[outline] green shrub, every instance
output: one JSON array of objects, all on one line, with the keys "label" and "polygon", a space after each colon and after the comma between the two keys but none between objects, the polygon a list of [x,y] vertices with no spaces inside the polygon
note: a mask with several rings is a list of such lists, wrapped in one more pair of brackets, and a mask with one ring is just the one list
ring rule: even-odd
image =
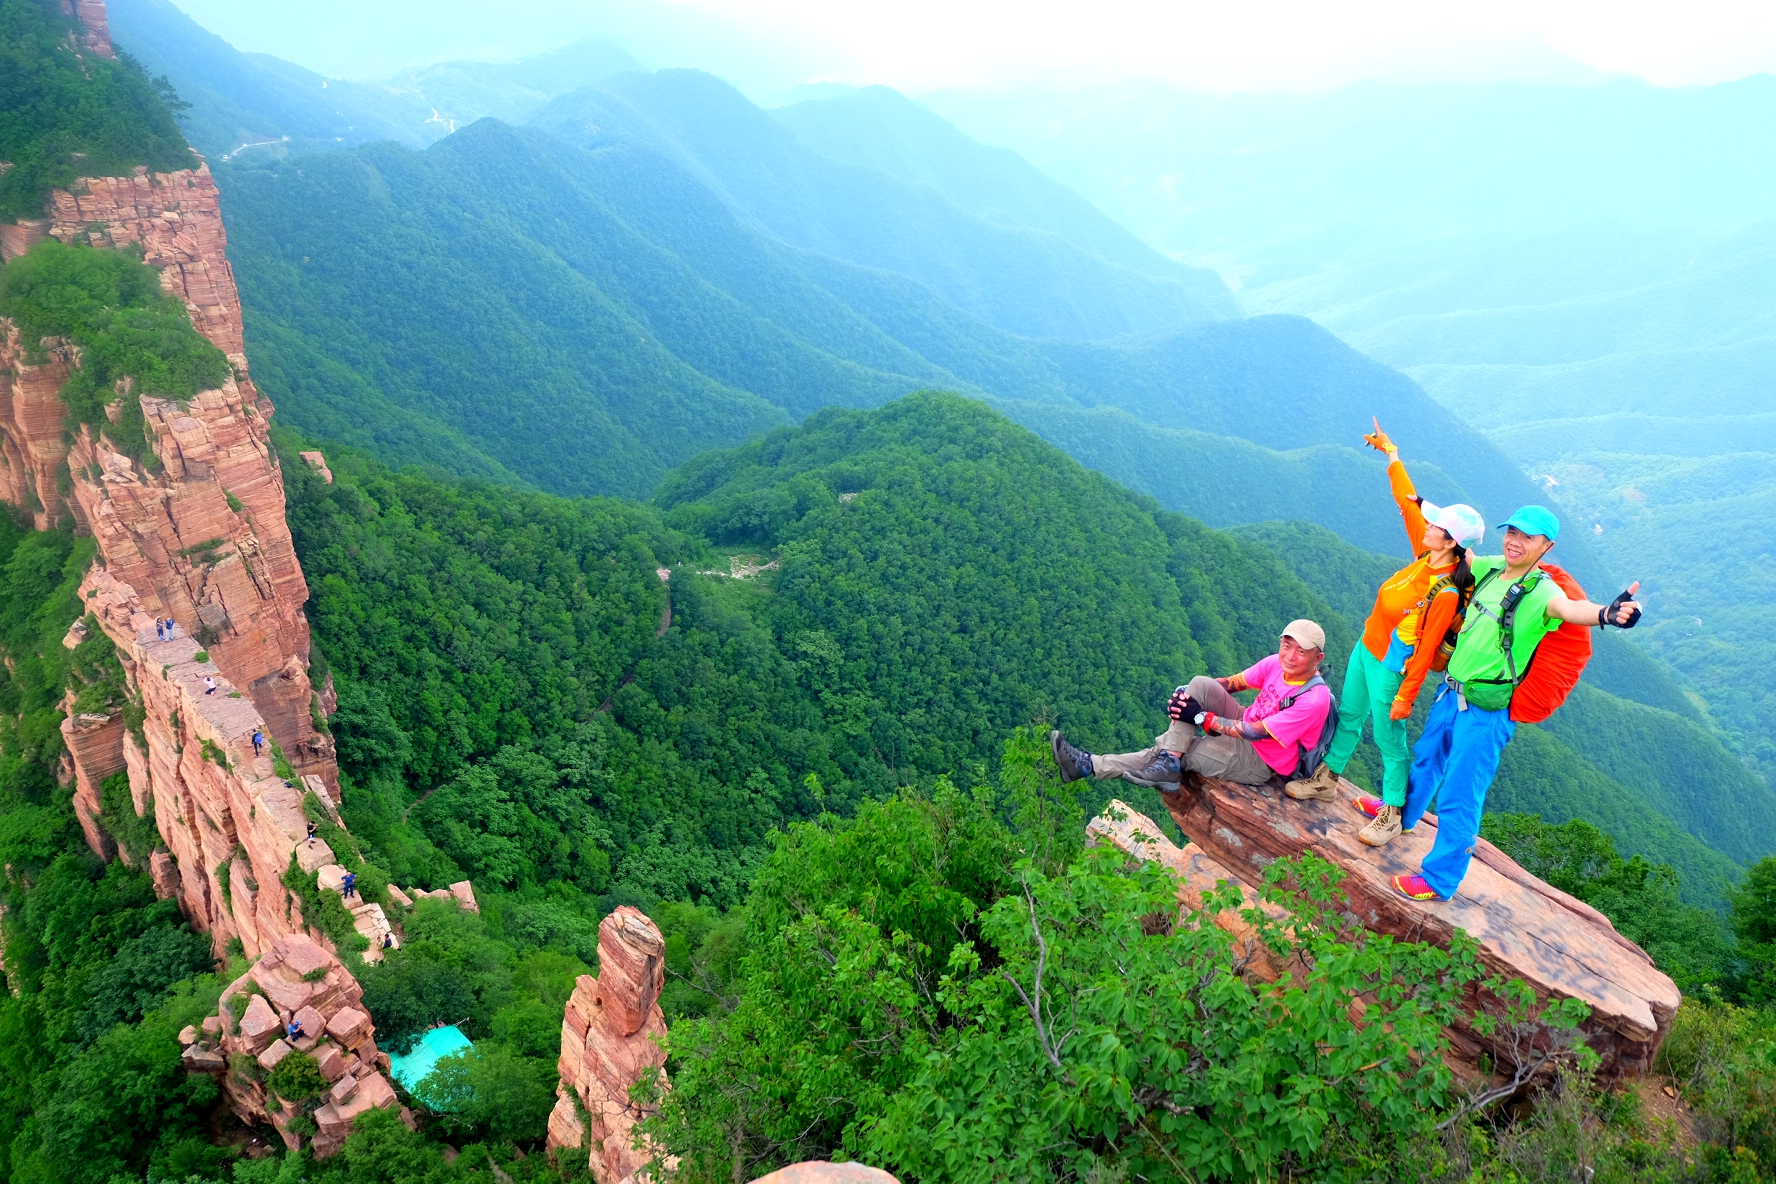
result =
[{"label": "green shrub", "polygon": [[127,771],[120,771],[100,783],[99,792],[101,808],[100,821],[105,831],[128,855],[132,863],[139,867],[145,867],[150,855],[161,844],[151,797],[144,815],[137,815],[131,793]]},{"label": "green shrub", "polygon": [[127,53],[110,62],[91,54],[77,54],[73,46],[74,23],[52,5],[23,0],[0,0],[0,36],[7,50],[5,103],[0,105],[0,158],[14,163],[0,179],[0,220],[36,216],[43,211],[47,189],[70,186],[77,176],[126,175],[135,164],[166,172],[194,165],[173,115],[182,107],[164,78],[152,82]]},{"label": "green shrub", "polygon": [[320,1071],[316,1058],[307,1053],[298,1051],[285,1055],[272,1069],[266,1081],[267,1088],[289,1103],[301,1103],[319,1096],[328,1088],[328,1083]]},{"label": "green shrub", "polygon": [[226,771],[230,768],[225,752],[210,739],[204,738],[201,742],[201,753],[204,760],[212,762]]},{"label": "green shrub", "polygon": [[[81,346],[81,364],[70,375],[61,393],[71,423],[89,425],[146,468],[158,469],[152,438],[136,394],[182,398],[220,385],[229,374],[225,355],[194,328],[184,304],[161,289],[156,271],[123,252],[63,244],[51,238],[0,268],[0,312],[17,322],[28,350],[48,335],[69,338]],[[112,424],[106,408],[118,404],[119,420]]]},{"label": "green shrub", "polygon": [[338,893],[320,888],[313,873],[306,872],[298,865],[296,853],[293,849],[287,869],[282,876],[282,882],[299,903],[305,925],[318,929],[328,937],[341,952],[361,952],[369,948],[369,940],[354,929],[354,918]]}]

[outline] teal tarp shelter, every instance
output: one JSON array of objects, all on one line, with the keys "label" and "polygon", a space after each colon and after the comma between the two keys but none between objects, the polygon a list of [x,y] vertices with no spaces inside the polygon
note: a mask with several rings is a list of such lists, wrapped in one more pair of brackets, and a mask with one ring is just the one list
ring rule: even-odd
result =
[{"label": "teal tarp shelter", "polygon": [[430,1029],[407,1055],[391,1057],[392,1074],[399,1083],[410,1092],[431,1072],[440,1058],[472,1046],[472,1042],[454,1025]]}]

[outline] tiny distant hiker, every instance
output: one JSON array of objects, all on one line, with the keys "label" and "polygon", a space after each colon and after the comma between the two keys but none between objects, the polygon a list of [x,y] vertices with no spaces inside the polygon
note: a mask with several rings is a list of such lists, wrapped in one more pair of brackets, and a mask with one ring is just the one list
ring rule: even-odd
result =
[{"label": "tiny distant hiker", "polygon": [[355,887],[356,877],[354,873],[346,872],[343,877],[342,886],[342,898],[351,898],[355,893]]},{"label": "tiny distant hiker", "polygon": [[155,618],[155,625],[158,641],[164,641],[166,640],[164,619],[159,618]]},{"label": "tiny distant hiker", "polygon": [[[1173,694],[1167,710],[1174,723],[1146,750],[1120,755],[1094,755],[1070,745],[1058,730],[1051,733],[1051,747],[1065,783],[1084,777],[1104,778],[1121,777],[1136,785],[1177,790],[1186,771],[1256,787],[1268,783],[1273,776],[1300,777],[1317,764],[1335,700],[1318,670],[1324,657],[1325,635],[1319,624],[1301,618],[1284,627],[1277,652],[1242,672],[1222,678],[1199,676]],[[1251,707],[1243,707],[1233,696],[1248,689],[1260,692]]]},{"label": "tiny distant hiker", "polygon": [[[313,846],[316,838],[317,824],[312,820],[307,821],[307,842],[310,847]],[[290,782],[284,783],[288,786]]]},{"label": "tiny distant hiker", "polygon": [[289,1042],[293,1044],[305,1035],[304,1030],[300,1021],[293,1018],[287,1026],[287,1037]]},{"label": "tiny distant hiker", "polygon": [[261,730],[255,730],[252,736],[252,742],[256,756],[261,755],[263,744],[263,736]]},{"label": "tiny distant hiker", "polygon": [[388,932],[384,934],[381,948],[387,950],[395,948],[395,942],[392,932]]},{"label": "tiny distant hiker", "polygon": [[204,694],[208,695],[212,694],[216,691],[217,687],[214,676],[206,675],[204,679],[206,689]]},{"label": "tiny distant hiker", "polygon": [[1363,439],[1388,458],[1387,475],[1416,560],[1383,581],[1348,667],[1341,694],[1337,729],[1324,761],[1309,778],[1288,782],[1284,792],[1298,800],[1338,801],[1339,777],[1349,764],[1368,720],[1383,762],[1381,798],[1358,804],[1373,820],[1357,836],[1366,845],[1381,846],[1401,833],[1401,818],[1406,799],[1410,758],[1406,723],[1425,678],[1460,618],[1474,583],[1468,552],[1484,538],[1485,524],[1479,513],[1463,503],[1440,507],[1419,497],[1391,439],[1374,420],[1374,432]]},{"label": "tiny distant hiker", "polygon": [[[1504,523],[1503,556],[1473,559],[1476,586],[1445,677],[1413,755],[1403,825],[1413,828],[1435,796],[1438,805],[1437,837],[1418,874],[1393,876],[1392,885],[1402,895],[1421,902],[1450,900],[1466,875],[1478,836],[1485,796],[1519,717],[1533,723],[1545,718],[1576,680],[1584,658],[1569,663],[1545,654],[1532,671],[1531,660],[1563,626],[1632,628],[1641,617],[1637,581],[1605,607],[1563,592],[1562,581],[1577,589],[1566,574],[1543,560],[1556,541],[1560,526],[1553,512],[1535,505],[1521,508]],[[1579,633],[1588,654],[1588,638]]]}]

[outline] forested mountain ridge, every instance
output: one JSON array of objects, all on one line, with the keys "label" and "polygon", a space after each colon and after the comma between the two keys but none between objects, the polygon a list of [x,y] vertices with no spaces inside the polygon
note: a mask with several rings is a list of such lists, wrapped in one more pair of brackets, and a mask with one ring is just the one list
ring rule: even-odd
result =
[{"label": "forested mountain ridge", "polygon": [[[1442,466],[1419,465],[1427,496],[1503,505],[1533,500],[1535,491],[1494,451],[1400,377],[1297,317],[1203,322],[1123,344],[1037,342],[995,330],[907,279],[787,247],[745,226],[681,168],[634,140],[587,150],[487,121],[419,153],[387,145],[220,173],[231,203],[234,260],[267,383],[291,423],[396,460],[418,459],[488,476],[504,471],[556,492],[637,494],[703,444],[729,443],[828,403],[872,405],[926,385],[996,397],[1021,421],[1171,506],[1223,524],[1293,512],[1333,526],[1372,549],[1390,546],[1397,529],[1385,498],[1347,497],[1345,476],[1380,468],[1351,449],[1351,425],[1379,412],[1415,455],[1431,454]],[[1329,445],[1313,481],[1272,481],[1271,471],[1297,471],[1281,451]],[[1570,560],[1582,571],[1589,561],[1582,539],[1570,542]],[[663,411],[633,401],[632,389],[652,389]],[[386,240],[408,244],[393,258],[365,245]]]},{"label": "forested mountain ridge", "polygon": [[[1356,429],[1378,411],[1400,429],[1430,496],[1504,508],[1538,496],[1507,460],[1397,377],[1303,322],[1210,322],[1111,344],[1040,342],[998,330],[905,275],[863,269],[773,240],[750,203],[766,200],[798,226],[843,211],[860,174],[873,176],[871,202],[897,193],[898,250],[950,259],[959,217],[1016,254],[979,274],[987,284],[1041,265],[1053,242],[1139,275],[1177,276],[1177,267],[1031,168],[888,95],[853,95],[769,114],[709,76],[683,71],[612,79],[555,106],[569,136],[600,145],[587,157],[555,139],[513,142],[477,128],[460,132],[409,162],[395,148],[372,149],[368,172],[305,157],[299,173],[230,166],[219,171],[233,191],[234,254],[271,391],[291,422],[401,463],[415,459],[566,492],[639,493],[709,434],[675,440],[654,432],[638,447],[626,412],[599,406],[598,382],[559,354],[574,333],[561,312],[604,297],[655,331],[601,331],[601,366],[716,410],[709,425],[732,444],[749,416],[722,386],[760,397],[793,417],[822,400],[865,406],[926,385],[985,395],[1052,441],[1165,504],[1216,524],[1291,516],[1321,522],[1371,550],[1386,548],[1395,530],[1385,503],[1333,497],[1376,463],[1353,447]],[[336,211],[355,230],[395,233],[410,245],[400,261],[412,290],[447,292],[469,318],[432,327],[424,306],[377,280],[389,267],[306,213],[307,206]],[[535,435],[558,415],[616,424],[611,474],[601,458],[560,457],[562,434],[500,453],[484,427]],[[454,273],[452,261],[510,253],[531,261],[512,281],[518,306]],[[415,359],[410,325],[440,350],[486,368],[440,373]],[[425,187],[479,214],[437,235]],[[628,229],[585,245],[556,229],[615,218]],[[432,381],[476,409],[458,423],[440,422]],[[519,412],[484,400],[495,386],[550,407]],[[534,346],[506,328],[531,315],[552,327]],[[706,293],[684,291],[689,274],[743,306],[713,310]],[[379,329],[389,297],[407,301],[401,334]],[[1568,540],[1566,558],[1578,571],[1597,574],[1584,540]],[[587,101],[608,104],[596,134],[570,114]],[[482,337],[471,359],[448,337],[460,325]],[[386,193],[366,180],[387,156],[392,184]],[[602,285],[596,298],[555,259]],[[501,191],[515,179],[530,195],[508,204]],[[866,152],[879,127],[895,146]],[[537,85],[560,71],[539,59]],[[883,236],[877,225],[831,232]],[[219,96],[250,108],[250,91]],[[831,396],[834,373],[854,392]],[[194,119],[213,101],[197,93]],[[456,153],[434,155],[466,135]]]},{"label": "forested mountain ridge", "polygon": [[[673,477],[655,509],[605,501],[572,502],[386,471],[344,455],[334,485],[294,473],[292,527],[317,589],[312,607],[316,641],[341,689],[336,729],[346,772],[362,790],[351,809],[393,818],[408,794],[425,792],[476,762],[533,752],[589,788],[612,864],[608,879],[586,887],[735,903],[767,829],[821,808],[844,810],[940,772],[972,784],[1011,730],[1045,713],[1108,745],[1144,744],[1156,727],[1155,708],[1185,669],[1242,665],[1293,614],[1327,614],[1321,601],[1266,553],[1140,501],[978,404],[954,396],[914,395],[874,412],[828,410],[735,452],[709,454]],[[490,873],[421,810],[414,821],[478,883]],[[593,659],[572,640],[610,634],[635,639],[634,659]],[[776,565],[751,579],[722,578],[736,553]],[[651,638],[669,594],[672,628]],[[505,823],[477,815],[486,844]],[[381,833],[354,814],[354,832]]]},{"label": "forested mountain ridge", "polygon": [[[674,159],[737,210],[788,243],[852,263],[907,274],[953,305],[1001,329],[1027,337],[1100,340],[1158,329],[1184,321],[1237,315],[1232,296],[1213,272],[1183,267],[1128,238],[1118,243],[1116,261],[1080,249],[1052,230],[978,218],[933,189],[872,168],[843,164],[804,147],[793,133],[718,78],[693,70],[620,74],[556,100],[529,122],[571,143],[593,147],[619,135],[638,139]],[[1090,235],[1103,240],[1102,219],[1085,218]]]}]

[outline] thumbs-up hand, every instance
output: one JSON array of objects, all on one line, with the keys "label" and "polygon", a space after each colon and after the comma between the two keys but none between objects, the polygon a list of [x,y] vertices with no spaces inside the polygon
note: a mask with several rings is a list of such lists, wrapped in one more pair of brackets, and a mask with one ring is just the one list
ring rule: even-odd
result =
[{"label": "thumbs-up hand", "polygon": [[1600,614],[1600,624],[1608,624],[1624,629],[1632,628],[1642,616],[1642,606],[1634,598],[1640,586],[1639,580],[1631,584],[1627,590],[1619,594]]}]

